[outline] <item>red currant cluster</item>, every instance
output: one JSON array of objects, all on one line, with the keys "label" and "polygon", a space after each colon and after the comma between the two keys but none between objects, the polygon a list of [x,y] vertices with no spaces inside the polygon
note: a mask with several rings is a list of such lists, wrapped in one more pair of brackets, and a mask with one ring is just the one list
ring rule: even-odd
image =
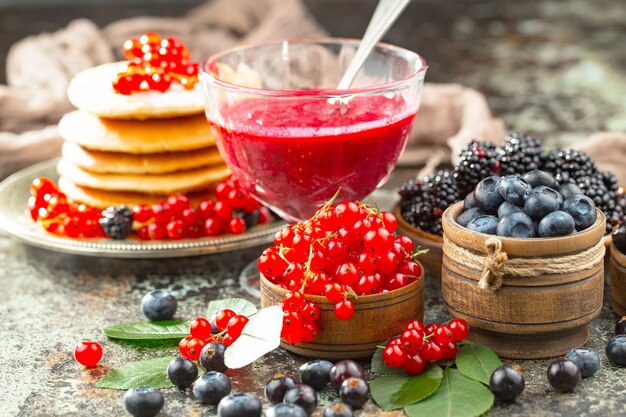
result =
[{"label": "red currant cluster", "polygon": [[182,356],[191,360],[198,360],[203,347],[207,344],[213,341],[220,341],[228,347],[238,339],[249,320],[247,316],[237,315],[233,310],[225,309],[220,311],[216,314],[214,319],[215,329],[209,320],[203,317],[195,318],[190,325],[190,335],[181,340],[178,347]]},{"label": "red currant cluster", "polygon": [[44,177],[38,177],[31,184],[30,191],[31,195],[27,205],[31,218],[41,224],[46,231],[62,236],[75,237],[106,237],[99,223],[101,216],[101,211],[83,204],[69,203],[65,194],[60,191],[51,179]]},{"label": "red currant cluster", "polygon": [[320,309],[315,303],[306,301],[302,292],[292,291],[287,294],[283,300],[279,304],[283,311],[283,325],[281,333],[281,337],[289,343],[294,344],[305,342],[312,342],[317,335],[319,328],[317,322],[320,316]]},{"label": "red currant cluster", "polygon": [[205,199],[200,202],[197,208],[192,207],[188,198],[180,195],[172,195],[165,201],[153,205],[141,204],[133,207],[133,219],[142,225],[136,232],[139,239],[146,240],[158,240],[168,238],[174,240],[190,237],[195,238],[206,236],[216,236],[224,233],[241,234],[250,226],[267,222],[272,218],[268,209],[264,207],[256,200],[243,191],[234,179],[230,178],[218,184],[215,190],[216,200]]},{"label": "red currant cluster", "polygon": [[395,290],[407,285],[422,275],[422,270],[419,264],[413,261],[413,243],[408,237],[394,235],[398,223],[394,215],[357,202],[342,202],[334,207],[331,200],[318,210],[312,218],[302,223],[287,226],[275,235],[274,246],[264,250],[258,261],[258,269],[271,282],[291,291],[283,302],[284,317],[283,336],[287,341],[307,341],[316,335],[317,327],[302,309],[310,303],[290,301],[303,294],[322,295],[335,304],[334,315],[340,320],[349,320],[355,312],[352,298]]},{"label": "red currant cluster", "polygon": [[392,368],[402,367],[407,373],[414,375],[421,374],[424,370],[426,362],[434,362],[444,359],[452,359],[456,356],[458,349],[456,342],[464,341],[469,333],[469,325],[462,319],[458,318],[453,320],[446,325],[433,323],[425,326],[418,320],[407,323],[402,334],[389,340],[384,348],[382,356],[385,363]]},{"label": "red currant cluster", "polygon": [[124,54],[129,61],[126,71],[118,74],[117,78],[113,83],[113,87],[117,93],[128,95],[134,92],[150,90],[166,91],[175,81],[187,89],[192,89],[198,81],[199,64],[190,60],[190,53],[181,40],[171,37],[162,39],[159,35],[153,32],[147,32],[139,38],[133,38],[126,41],[123,47]]}]

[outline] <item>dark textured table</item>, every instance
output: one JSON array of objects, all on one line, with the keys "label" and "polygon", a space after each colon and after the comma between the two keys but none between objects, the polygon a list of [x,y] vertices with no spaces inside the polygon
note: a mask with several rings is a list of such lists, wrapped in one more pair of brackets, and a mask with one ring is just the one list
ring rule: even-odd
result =
[{"label": "dark textured table", "polygon": [[[4,289],[0,309],[0,415],[45,416],[74,415],[124,415],[121,391],[97,390],[93,384],[107,369],[135,360],[165,355],[169,352],[131,348],[107,342],[99,329],[108,324],[141,319],[139,304],[143,294],[154,288],[169,288],[179,299],[179,317],[189,318],[201,315],[210,300],[227,296],[245,296],[237,282],[238,271],[261,252],[260,248],[226,254],[171,260],[113,260],[64,255],[24,246],[0,235],[0,288]],[[390,33],[387,40],[423,53],[430,63],[428,81],[463,83],[485,92],[496,115],[503,116],[509,127],[543,134],[549,146],[571,143],[594,131],[605,129],[626,130],[626,50],[623,43],[626,33],[626,9],[622,0],[567,1],[414,1]],[[626,416],[626,370],[609,366],[603,353],[603,367],[595,377],[583,381],[573,394],[556,394],[548,385],[544,374],[548,361],[521,361],[527,388],[518,403],[504,406],[497,403],[488,416]],[[182,14],[181,6],[159,1],[156,7],[106,5],[71,7],[47,6],[35,9],[17,6],[0,10],[0,51],[5,54],[9,43],[29,34],[60,27],[73,17],[84,16],[103,24],[117,18],[148,13],[166,15]],[[334,36],[360,36],[374,5],[374,0],[307,0],[308,6]],[[294,373],[303,359],[279,350],[241,370],[231,373],[235,390],[260,393],[266,380],[276,372]],[[83,338],[95,338],[103,343],[105,355],[101,368],[89,373],[76,364],[71,355],[76,342]],[[202,406],[177,390],[167,390],[163,415],[215,415],[215,408]],[[601,316],[592,323],[589,346],[602,352],[616,319],[606,300]],[[449,319],[441,304],[439,282],[427,277],[426,321]],[[394,188],[417,170],[396,171],[387,187]],[[371,403],[361,415],[378,414]],[[328,401],[330,392],[323,392],[323,401]],[[399,413],[380,413],[391,417]]]}]

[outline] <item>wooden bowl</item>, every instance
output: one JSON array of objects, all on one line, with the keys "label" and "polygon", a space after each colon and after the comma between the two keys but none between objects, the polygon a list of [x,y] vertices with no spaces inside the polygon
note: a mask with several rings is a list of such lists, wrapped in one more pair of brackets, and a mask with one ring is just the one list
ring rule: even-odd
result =
[{"label": "wooden bowl", "polygon": [[[354,301],[355,314],[349,321],[339,321],[334,315],[334,303],[330,302],[323,296],[305,295],[305,299],[314,302],[321,310],[319,332],[314,342],[293,345],[282,340],[281,347],[303,356],[334,360],[369,358],[380,344],[384,344],[386,340],[401,333],[407,322],[416,319],[422,320],[424,311],[424,279],[422,274],[419,279],[404,287],[385,293],[363,296]],[[281,301],[288,291],[272,283],[261,275],[260,290],[262,307],[275,305]]]},{"label": "wooden bowl", "polygon": [[438,278],[441,278],[441,272],[443,256],[442,246],[443,244],[443,237],[428,233],[416,228],[410,224],[402,217],[399,203],[395,208],[395,214],[398,221],[398,233],[406,236],[412,239],[416,246],[423,248],[428,249],[427,253],[420,255],[419,260],[428,268],[430,272]]},{"label": "wooden bowl", "polygon": [[615,313],[622,317],[626,315],[626,256],[612,243],[610,247],[610,257],[609,270],[612,306]]},{"label": "wooden bowl", "polygon": [[[534,359],[561,356],[573,348],[584,345],[588,338],[588,323],[599,314],[603,303],[604,275],[604,262],[579,272],[564,274],[549,274],[533,277],[504,276],[502,286],[494,292],[478,288],[478,283],[482,270],[465,267],[444,252],[442,275],[442,290],[444,303],[452,316],[464,318],[471,325],[470,340],[485,344],[493,348],[500,356],[515,359]],[[605,216],[598,210],[598,217],[595,223],[585,231],[569,236],[554,238],[519,239],[515,238],[499,238],[509,258],[524,257],[540,258],[574,254],[593,247],[603,238],[605,227]],[[484,253],[485,241],[492,236],[474,232],[456,223],[455,219],[463,210],[462,202],[449,207],[443,215],[444,236],[457,245],[477,253]]]}]

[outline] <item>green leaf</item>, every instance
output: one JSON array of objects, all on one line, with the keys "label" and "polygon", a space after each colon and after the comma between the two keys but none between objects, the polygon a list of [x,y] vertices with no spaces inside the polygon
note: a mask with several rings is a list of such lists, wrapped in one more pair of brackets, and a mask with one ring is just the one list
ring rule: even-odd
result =
[{"label": "green leaf", "polygon": [[128,363],[121,367],[110,371],[108,375],[101,379],[96,383],[96,387],[125,390],[133,388],[145,386],[157,389],[173,387],[167,376],[167,366],[174,357],[163,357]]},{"label": "green leaf", "polygon": [[382,348],[378,348],[373,355],[371,362],[371,371],[373,374],[388,375],[405,375],[405,371],[401,368],[392,368],[385,364],[382,358]]},{"label": "green leaf", "polygon": [[459,348],[456,359],[457,369],[465,376],[483,383],[488,386],[490,377],[494,370],[503,364],[495,352],[486,346],[478,344],[468,344]]},{"label": "green leaf", "polygon": [[128,346],[140,348],[149,348],[156,349],[160,348],[164,349],[177,347],[180,341],[179,339],[123,339],[109,338],[110,341],[118,344]]},{"label": "green leaf", "polygon": [[439,386],[443,376],[443,370],[438,366],[432,366],[422,374],[417,376],[399,375],[387,375],[373,380],[370,384],[371,395],[373,399],[379,407],[386,411],[402,408],[404,406],[412,404],[422,400],[433,394]]},{"label": "green leaf", "polygon": [[206,317],[209,318],[220,311],[224,309],[229,309],[233,310],[236,314],[242,315],[249,316],[257,312],[256,306],[247,300],[239,298],[227,298],[209,302]]},{"label": "green leaf", "polygon": [[438,390],[434,394],[422,401],[405,407],[405,412],[408,417],[476,417],[482,415],[492,407],[495,398],[488,388],[478,382],[463,376],[458,370],[451,368],[447,368],[444,372],[443,378]]},{"label": "green leaf", "polygon": [[102,331],[106,336],[117,339],[134,340],[151,340],[174,339],[181,339],[189,335],[189,322],[170,320],[168,321],[134,322],[114,325],[103,328]]}]

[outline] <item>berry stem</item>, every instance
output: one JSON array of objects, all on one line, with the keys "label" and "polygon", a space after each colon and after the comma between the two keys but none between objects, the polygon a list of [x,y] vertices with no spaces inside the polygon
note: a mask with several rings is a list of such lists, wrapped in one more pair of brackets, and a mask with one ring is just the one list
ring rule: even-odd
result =
[{"label": "berry stem", "polygon": [[414,252],[410,255],[410,258],[413,260],[417,258],[417,257],[425,254],[429,252],[429,249],[425,248],[421,248],[421,246],[417,246],[417,247]]},{"label": "berry stem", "polygon": [[311,264],[313,256],[314,251],[313,246],[311,243],[310,247],[308,259],[305,264],[305,271],[303,280],[302,285],[299,291],[300,293],[304,294],[304,292],[308,280],[311,275]]}]

